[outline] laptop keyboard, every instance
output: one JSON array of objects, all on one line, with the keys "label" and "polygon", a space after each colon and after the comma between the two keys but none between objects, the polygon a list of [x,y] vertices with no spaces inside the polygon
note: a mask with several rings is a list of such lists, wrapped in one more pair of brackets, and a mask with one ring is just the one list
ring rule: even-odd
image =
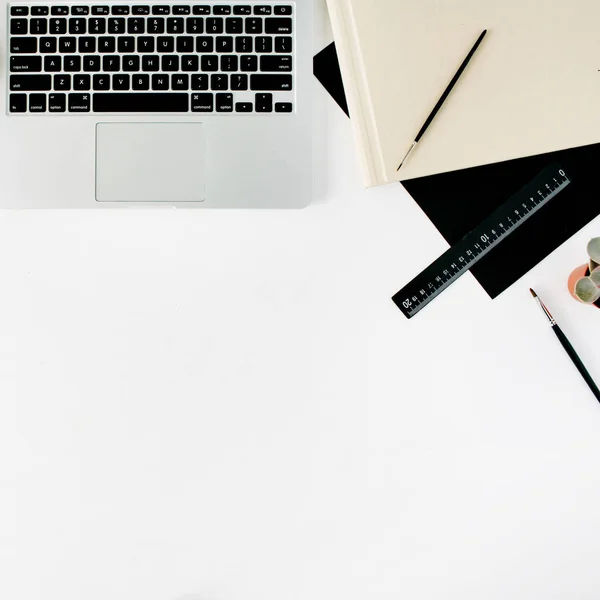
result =
[{"label": "laptop keyboard", "polygon": [[14,114],[135,113],[200,113],[221,114],[262,113],[294,113],[294,3],[272,4],[202,4],[148,5],[119,3],[102,5],[9,4],[8,112]]}]

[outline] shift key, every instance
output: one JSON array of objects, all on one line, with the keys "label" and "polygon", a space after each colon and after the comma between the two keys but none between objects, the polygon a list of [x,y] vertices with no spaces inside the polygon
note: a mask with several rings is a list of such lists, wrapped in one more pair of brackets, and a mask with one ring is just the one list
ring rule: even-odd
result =
[{"label": "shift key", "polygon": [[251,90],[258,91],[288,91],[292,90],[292,76],[290,75],[253,74],[250,78],[250,84]]},{"label": "shift key", "polygon": [[10,91],[47,91],[51,90],[51,75],[10,75]]}]

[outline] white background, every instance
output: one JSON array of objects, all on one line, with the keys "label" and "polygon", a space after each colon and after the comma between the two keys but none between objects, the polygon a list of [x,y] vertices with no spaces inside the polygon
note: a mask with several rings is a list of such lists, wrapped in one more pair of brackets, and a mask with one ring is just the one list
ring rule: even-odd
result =
[{"label": "white background", "polygon": [[[600,233],[597,219],[493,303],[468,274],[413,320],[407,322],[389,298],[447,246],[399,185],[363,191],[348,120],[316,83],[316,201],[308,210],[291,212],[183,211],[174,210],[7,212],[0,213],[0,593],[2,600],[360,600],[597,599],[600,576],[600,410],[528,294],[532,285],[543,297],[598,380],[600,311],[574,303],[565,289],[568,272],[584,261],[587,239]],[[319,15],[318,49],[327,42],[323,16]]]}]

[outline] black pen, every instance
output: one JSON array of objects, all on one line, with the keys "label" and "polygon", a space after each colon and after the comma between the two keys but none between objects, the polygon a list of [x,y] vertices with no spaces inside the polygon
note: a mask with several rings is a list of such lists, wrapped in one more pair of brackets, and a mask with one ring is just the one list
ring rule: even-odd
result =
[{"label": "black pen", "polygon": [[536,300],[549,321],[552,328],[558,339],[587,384],[597,400],[600,401],[600,390],[590,375],[585,366],[577,354],[575,350],[560,328],[548,309],[537,295],[535,291],[530,289],[531,294]]},{"label": "black pen", "polygon": [[484,30],[479,37],[448,86],[437,103],[422,127],[408,151],[397,169],[398,172],[416,147],[441,108],[447,99],[455,85],[466,68],[488,31]]}]

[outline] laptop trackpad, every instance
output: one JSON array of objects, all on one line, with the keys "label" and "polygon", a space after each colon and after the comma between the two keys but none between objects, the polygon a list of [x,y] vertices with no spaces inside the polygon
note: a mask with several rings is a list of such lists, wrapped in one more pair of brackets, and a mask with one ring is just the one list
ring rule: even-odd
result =
[{"label": "laptop trackpad", "polygon": [[199,202],[204,200],[205,182],[206,133],[202,122],[180,123],[98,123],[96,129],[96,200],[100,202]]}]

